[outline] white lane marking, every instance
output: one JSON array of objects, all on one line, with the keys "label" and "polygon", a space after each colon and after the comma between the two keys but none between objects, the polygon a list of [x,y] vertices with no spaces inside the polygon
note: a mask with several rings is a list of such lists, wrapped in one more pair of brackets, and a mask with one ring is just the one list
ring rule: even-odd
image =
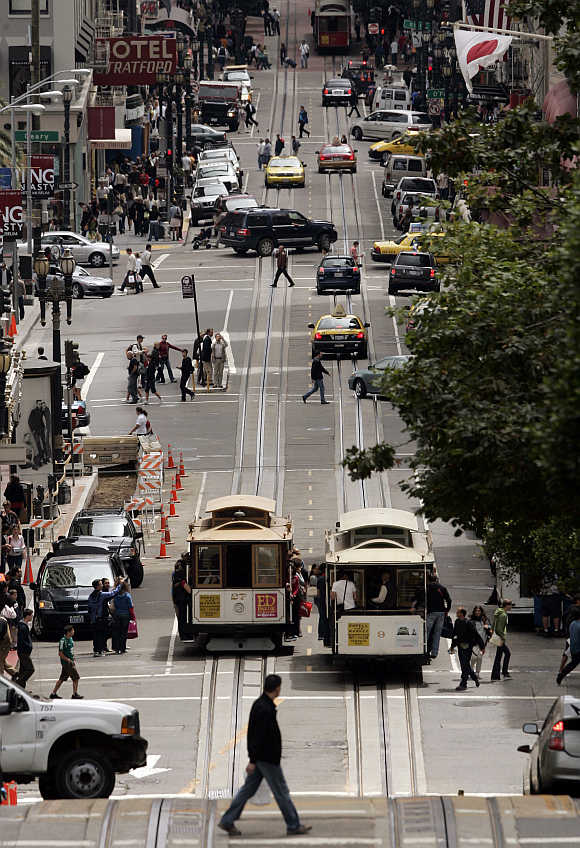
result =
[{"label": "white lane marking", "polygon": [[234,295],[234,290],[230,290],[224,321],[224,325],[221,333],[227,343],[226,352],[226,356],[229,374],[233,375],[237,373],[229,333],[227,329]]},{"label": "white lane marking", "polygon": [[148,754],[146,760],[146,766],[132,769],[129,771],[129,775],[135,778],[140,779],[148,777],[172,770],[170,768],[156,767],[157,762],[161,759],[161,755]]},{"label": "white lane marking", "polygon": [[178,623],[177,618],[178,617],[174,616],[173,624],[171,633],[165,670],[164,675],[170,675],[173,667],[173,660],[175,648],[176,640],[178,633]]},{"label": "white lane marking", "polygon": [[376,184],[375,174],[373,171],[371,175],[372,179],[373,189],[378,212],[380,226],[381,236],[382,241],[385,239],[384,226],[383,221],[379,199]]},{"label": "white lane marking", "polygon": [[164,253],[166,254],[162,254],[154,261],[153,266],[154,270],[158,270],[157,269],[164,261],[170,254],[168,253]]},{"label": "white lane marking", "polygon": [[88,375],[85,380],[81,389],[81,398],[86,401],[88,393],[96,373],[101,364],[104,357],[104,352],[99,352],[97,355]]},{"label": "white lane marking", "polygon": [[231,309],[232,304],[234,295],[234,290],[230,290],[224,321],[222,333],[228,329],[228,326]]},{"label": "white lane marking", "polygon": [[199,492],[194,515],[194,520],[198,519],[201,514],[201,508],[207,480],[207,472],[203,473],[202,481]]}]

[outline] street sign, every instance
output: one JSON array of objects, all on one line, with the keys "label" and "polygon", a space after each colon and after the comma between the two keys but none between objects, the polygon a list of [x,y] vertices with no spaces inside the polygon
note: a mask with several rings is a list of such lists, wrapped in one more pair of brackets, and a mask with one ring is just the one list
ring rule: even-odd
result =
[{"label": "street sign", "polygon": [[[33,130],[31,133],[31,143],[59,143],[60,139],[58,131]],[[15,130],[15,142],[27,142],[27,134],[25,130]]]},{"label": "street sign", "polygon": [[375,35],[379,33],[379,24],[377,23],[368,23],[368,33],[371,34]]},{"label": "street sign", "polygon": [[12,187],[12,173],[11,168],[4,167],[0,169],[0,188],[4,188],[9,189]]},{"label": "street sign", "polygon": [[59,183],[58,188],[59,191],[66,190],[75,190],[78,188],[78,184],[75,182],[70,182],[68,183]]},{"label": "street sign", "polygon": [[415,21],[409,19],[405,19],[403,23],[403,28],[405,29],[412,30],[416,28],[415,23]]},{"label": "street sign", "polygon": [[445,89],[428,89],[426,95],[427,99],[444,99],[445,95]]},{"label": "street sign", "polygon": [[181,278],[182,294],[182,299],[194,298],[194,290],[195,282],[193,276],[187,275]]},{"label": "street sign", "polygon": [[440,115],[441,111],[441,106],[439,100],[431,100],[428,105],[428,111],[429,115],[436,116]]}]

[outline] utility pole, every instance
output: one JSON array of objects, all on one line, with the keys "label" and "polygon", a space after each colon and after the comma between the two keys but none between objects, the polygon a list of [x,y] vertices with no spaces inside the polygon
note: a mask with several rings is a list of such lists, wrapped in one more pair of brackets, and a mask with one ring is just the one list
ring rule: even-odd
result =
[{"label": "utility pole", "polygon": [[[36,85],[41,81],[40,66],[40,0],[31,0],[31,82],[32,86]],[[33,258],[40,251],[42,226],[41,215],[41,201],[33,197],[32,218]],[[40,126],[39,117],[32,115],[32,130],[38,130]],[[27,160],[27,180],[30,180],[30,160]],[[34,153],[41,153],[41,147],[40,143],[34,146]]]}]

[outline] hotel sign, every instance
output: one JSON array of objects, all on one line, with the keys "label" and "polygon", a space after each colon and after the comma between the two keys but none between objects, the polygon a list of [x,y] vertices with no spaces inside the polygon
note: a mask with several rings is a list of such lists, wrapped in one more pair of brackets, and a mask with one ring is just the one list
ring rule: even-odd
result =
[{"label": "hotel sign", "polygon": [[105,70],[94,72],[94,84],[107,86],[136,85],[152,85],[156,83],[158,74],[174,74],[177,68],[177,45],[175,36],[166,36],[129,36],[107,39],[97,39],[97,51],[101,50],[108,58]]}]

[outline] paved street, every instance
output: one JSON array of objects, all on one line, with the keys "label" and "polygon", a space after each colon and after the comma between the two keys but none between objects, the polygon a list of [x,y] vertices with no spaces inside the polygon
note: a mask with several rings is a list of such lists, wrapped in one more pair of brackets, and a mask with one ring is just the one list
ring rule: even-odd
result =
[{"label": "paved street", "polygon": [[[272,260],[236,256],[230,249],[191,251],[191,246],[166,242],[154,246],[154,263],[160,291],[145,283],[145,294],[75,302],[72,332],[92,373],[88,397],[93,435],[128,433],[134,422],[133,408],[122,403],[126,388],[125,348],[142,332],[148,346],[166,332],[171,343],[191,349],[194,333],[192,302],[181,299],[180,277],[195,273],[201,327],[214,327],[230,340],[228,391],[198,391],[195,401],[181,404],[177,385],[161,385],[162,405],[153,398],[147,410],[162,443],[182,452],[187,473],[177,521],[172,524],[173,553],[184,548],[188,522],[209,498],[239,491],[275,498],[279,512],[294,516],[295,541],[307,564],[323,560],[324,529],[333,527],[340,512],[371,505],[415,509],[399,489],[412,448],[390,403],[356,399],[346,386],[351,362],[326,360],[329,410],[321,410],[314,396],[305,408],[300,398],[309,385],[310,350],[307,325],[332,306],[332,298],[314,293],[318,251],[291,252],[289,269],[296,287],[271,290]],[[284,742],[284,768],[293,795],[357,796],[383,794],[386,776],[390,794],[410,794],[409,760],[412,756],[415,793],[520,793],[524,759],[517,751],[522,721],[542,719],[557,691],[553,680],[562,646],[513,627],[513,680],[491,685],[489,657],[485,657],[481,688],[457,695],[458,664],[443,646],[439,657],[416,678],[399,669],[387,668],[382,688],[370,675],[355,691],[351,672],[332,665],[329,651],[320,646],[313,617],[294,648],[268,660],[268,669],[283,676],[283,690],[279,716]],[[380,197],[381,168],[367,158],[368,142],[359,142],[357,175],[318,175],[315,153],[325,139],[349,131],[345,108],[320,108],[320,86],[336,67],[333,57],[312,56],[308,70],[277,69],[255,72],[259,129],[231,135],[245,172],[244,187],[266,205],[296,209],[309,216],[333,221],[340,235],[334,251],[348,250],[357,238],[365,255],[361,296],[352,296],[353,311],[371,323],[369,360],[405,351],[403,330],[385,312],[387,271],[369,260],[373,240],[394,235],[388,202]],[[170,593],[171,560],[156,560],[156,539],[147,551],[145,583],[133,593],[141,633],[126,656],[93,659],[88,641],[77,646],[84,696],[126,701],[138,707],[151,756],[146,770],[118,777],[115,795],[200,793],[204,736],[204,681],[210,661],[176,639]],[[489,568],[475,543],[440,523],[431,527],[439,573],[456,606],[486,602],[493,584]],[[259,136],[282,134],[289,145],[301,103],[309,112],[311,136],[302,140],[301,154],[308,167],[305,189],[266,189],[255,159]],[[351,483],[339,462],[350,445],[368,446],[383,438],[400,446],[398,469],[362,485]],[[225,729],[222,748],[212,754],[207,790],[211,797],[228,796],[232,757],[239,752],[233,783],[241,779],[245,744],[243,732],[234,738]],[[54,643],[35,645],[36,688],[47,695],[58,668]],[[215,708],[228,726],[234,689],[234,660],[224,659],[219,669],[219,692]],[[307,24],[305,3],[284,5],[290,11],[287,39],[292,49]],[[240,666],[243,709],[256,697],[251,658]],[[380,741],[378,713],[387,709],[390,736]],[[387,777],[378,750],[386,745],[391,770]],[[49,344],[49,327],[35,331],[35,342]],[[36,785],[21,789],[23,798],[38,797]],[[121,244],[141,248],[146,240],[125,238]],[[118,285],[125,271],[124,255],[114,274]],[[363,716],[362,756],[355,756]],[[571,676],[568,690],[579,690]]]}]

